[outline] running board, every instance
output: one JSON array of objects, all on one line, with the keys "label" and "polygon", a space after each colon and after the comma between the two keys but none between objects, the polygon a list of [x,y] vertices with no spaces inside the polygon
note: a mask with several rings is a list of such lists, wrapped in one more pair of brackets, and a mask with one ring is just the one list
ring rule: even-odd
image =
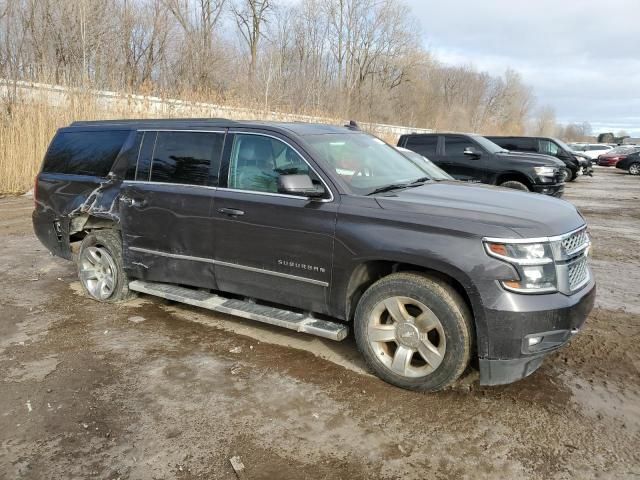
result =
[{"label": "running board", "polygon": [[129,289],[135,291],[219,312],[237,316],[310,334],[333,340],[340,341],[347,337],[348,327],[339,323],[318,319],[308,315],[287,310],[257,304],[252,302],[227,298],[204,291],[187,288],[171,284],[150,282],[136,280],[129,283]]}]

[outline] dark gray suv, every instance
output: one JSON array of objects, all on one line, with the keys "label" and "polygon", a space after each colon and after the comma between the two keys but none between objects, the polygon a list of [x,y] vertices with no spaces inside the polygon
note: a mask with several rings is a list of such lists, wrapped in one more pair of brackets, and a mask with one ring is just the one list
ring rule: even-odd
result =
[{"label": "dark gray suv", "polygon": [[587,262],[590,243],[584,219],[571,204],[551,197],[512,190],[431,178],[424,166],[376,138],[352,128],[294,123],[289,124],[219,120],[129,121],[79,122],[59,130],[50,146],[37,179],[34,230],[41,241],[53,254],[76,261],[81,282],[88,295],[101,302],[124,301],[136,291],[342,341],[352,324],[358,346],[371,369],[383,379],[404,388],[433,391],[449,386],[472,364],[479,364],[481,384],[509,383],[533,373],[547,354],[565,344],[582,326],[594,303],[595,283]]}]

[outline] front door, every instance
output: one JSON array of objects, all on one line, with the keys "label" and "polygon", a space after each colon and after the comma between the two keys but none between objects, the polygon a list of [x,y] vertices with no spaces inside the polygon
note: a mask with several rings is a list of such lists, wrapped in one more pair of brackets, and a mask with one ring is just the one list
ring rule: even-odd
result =
[{"label": "front door", "polygon": [[[327,184],[309,165],[300,150],[291,142],[274,134],[260,134],[237,131],[227,137],[220,186],[217,191],[214,212],[217,236],[215,272],[220,290],[318,312],[326,312],[331,275],[334,237],[337,211],[337,204]],[[326,198],[312,200],[308,198],[278,193],[278,178],[280,174],[308,173],[314,182],[324,185]]]},{"label": "front door", "polygon": [[446,171],[455,178],[459,180],[471,182],[482,182],[486,180],[486,174],[483,168],[485,162],[483,156],[476,157],[464,154],[465,149],[470,148],[481,151],[479,145],[464,136],[450,135],[445,136],[444,154],[442,162]]},{"label": "front door", "polygon": [[125,268],[131,277],[154,281],[183,284],[208,288],[216,288],[213,262],[215,247],[215,223],[212,218],[215,189],[217,184],[225,132],[193,131],[163,131],[140,131],[141,143],[137,160],[130,163],[128,178],[123,184],[119,201],[125,261]]}]

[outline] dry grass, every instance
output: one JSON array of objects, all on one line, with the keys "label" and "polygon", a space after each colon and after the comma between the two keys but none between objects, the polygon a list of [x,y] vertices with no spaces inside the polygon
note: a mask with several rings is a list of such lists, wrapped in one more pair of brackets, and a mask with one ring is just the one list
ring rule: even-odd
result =
[{"label": "dry grass", "polygon": [[100,108],[92,97],[80,94],[67,95],[66,101],[54,107],[47,102],[29,102],[15,101],[2,104],[2,116],[0,120],[0,193],[16,194],[25,192],[32,188],[35,177],[39,170],[47,148],[56,130],[78,120],[85,120],[150,117],[133,108]]},{"label": "dry grass", "polygon": [[[0,193],[9,194],[21,194],[31,189],[48,146],[56,130],[78,120],[115,119],[119,118],[222,117],[233,119],[256,119],[290,121],[309,121],[300,115],[275,112],[266,112],[255,109],[236,107],[221,107],[211,108],[211,104],[198,103],[193,101],[177,105],[169,103],[158,106],[129,100],[123,98],[108,102],[89,94],[77,91],[61,95],[28,99],[0,100]],[[372,132],[391,143],[395,140],[392,135],[382,132]],[[340,120],[317,117],[317,121],[340,124]]]}]

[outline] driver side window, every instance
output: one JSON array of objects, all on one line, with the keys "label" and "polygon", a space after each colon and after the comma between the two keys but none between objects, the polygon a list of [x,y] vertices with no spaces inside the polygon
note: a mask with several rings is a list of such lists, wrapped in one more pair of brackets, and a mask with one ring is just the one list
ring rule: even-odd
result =
[{"label": "driver side window", "polygon": [[262,135],[244,134],[235,134],[231,155],[228,180],[228,188],[243,190],[273,193],[278,193],[278,179],[280,175],[297,174],[310,174],[309,167],[296,151],[280,140]]},{"label": "driver side window", "polygon": [[548,154],[554,156],[558,154],[559,150],[556,144],[548,140],[540,140],[540,153]]}]

